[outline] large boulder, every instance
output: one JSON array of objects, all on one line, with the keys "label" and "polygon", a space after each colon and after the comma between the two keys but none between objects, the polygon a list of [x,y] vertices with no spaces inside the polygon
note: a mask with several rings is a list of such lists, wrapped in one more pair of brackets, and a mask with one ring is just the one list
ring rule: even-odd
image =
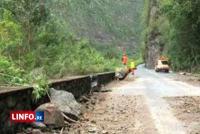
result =
[{"label": "large boulder", "polygon": [[118,68],[116,68],[115,73],[115,78],[121,80],[125,79],[129,72],[129,70],[125,65],[124,67]]},{"label": "large boulder", "polygon": [[81,112],[81,106],[75,99],[72,93],[70,93],[66,91],[58,90],[56,90],[52,88],[50,90],[51,102],[57,105],[60,110],[65,114],[71,118],[75,120],[78,120],[78,118]]},{"label": "large boulder", "polygon": [[[34,111],[44,111],[44,120],[43,124],[47,125],[48,126],[60,127],[64,126],[64,118],[61,111],[59,109],[55,104],[51,103],[46,103],[41,105]],[[41,127],[42,124],[40,123],[36,123],[33,125],[40,127]]]}]

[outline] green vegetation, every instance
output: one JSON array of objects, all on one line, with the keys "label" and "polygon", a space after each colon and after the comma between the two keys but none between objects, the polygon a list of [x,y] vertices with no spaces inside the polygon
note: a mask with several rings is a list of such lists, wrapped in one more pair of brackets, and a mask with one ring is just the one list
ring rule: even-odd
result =
[{"label": "green vegetation", "polygon": [[[120,66],[121,62],[122,49],[126,48],[129,58],[135,59],[137,65],[142,62],[142,57],[146,58],[147,56],[152,55],[147,61],[151,61],[152,58],[161,54],[169,57],[171,61],[174,70],[184,70],[194,72],[200,72],[200,17],[200,0],[164,0],[160,1],[156,0],[45,0],[0,0],[0,85],[20,85],[37,83],[35,96],[44,94],[40,87],[45,88],[48,79],[54,79],[74,75],[79,75],[114,70],[115,66]],[[160,53],[154,56],[154,52],[148,53],[148,51],[154,51]]]},{"label": "green vegetation", "polygon": [[157,18],[153,21],[149,23],[146,22],[146,27],[144,31],[146,32],[145,37],[146,38],[148,34],[151,34],[151,31],[157,29],[159,32],[158,38],[159,42],[158,44],[161,49],[161,54],[169,56],[174,70],[183,70],[191,72],[200,72],[199,68],[200,66],[200,29],[200,0],[164,0],[160,1],[156,0],[146,0],[147,5],[145,9],[145,15],[144,20],[148,20],[149,16],[149,11],[152,7],[151,2],[157,3],[158,14]]},{"label": "green vegetation", "polygon": [[45,88],[45,84],[46,79],[52,79],[65,77],[71,75],[77,75],[115,70],[113,69],[120,64],[121,56],[123,46],[127,48],[129,55],[135,58],[139,57],[139,52],[137,48],[139,33],[141,30],[139,23],[142,4],[141,0],[125,0],[121,1],[117,0],[39,0],[1,0],[0,3],[0,85],[19,85],[37,83],[36,88],[35,95],[37,99],[37,95],[41,93],[40,87]]},{"label": "green vegetation", "polygon": [[162,7],[161,7],[163,12],[167,17],[170,23],[169,25],[170,29],[168,32],[169,43],[166,47],[170,50],[168,52],[172,60],[174,68],[177,69],[183,69],[189,71],[196,71],[200,72],[199,68],[200,66],[200,32],[199,30],[200,26],[200,1],[198,0],[187,0],[183,1],[170,1],[163,3]]}]

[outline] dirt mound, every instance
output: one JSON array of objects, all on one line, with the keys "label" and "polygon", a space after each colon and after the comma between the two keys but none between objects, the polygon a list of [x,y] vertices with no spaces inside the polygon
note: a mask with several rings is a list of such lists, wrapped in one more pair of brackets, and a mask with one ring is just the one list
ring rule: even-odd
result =
[{"label": "dirt mound", "polygon": [[185,96],[183,97],[173,97],[165,98],[169,103],[172,108],[175,115],[179,120],[183,121],[185,125],[183,126],[187,129],[188,133],[193,134],[199,134],[200,132],[200,97],[198,96],[193,96],[191,97]]}]

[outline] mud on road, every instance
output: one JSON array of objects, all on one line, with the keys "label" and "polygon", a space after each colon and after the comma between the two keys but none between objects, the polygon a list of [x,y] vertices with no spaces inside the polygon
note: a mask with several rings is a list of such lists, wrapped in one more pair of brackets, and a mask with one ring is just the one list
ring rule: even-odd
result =
[{"label": "mud on road", "polygon": [[117,95],[112,92],[105,92],[103,93],[95,93],[93,96],[92,103],[94,104],[95,102],[95,105],[89,105],[87,111],[84,113],[82,118],[80,124],[76,125],[71,128],[69,133],[72,134],[127,134],[146,134],[144,133],[153,134],[157,134],[157,131],[154,126],[152,120],[149,115],[151,115],[150,114],[146,105],[143,97],[141,96],[135,96],[123,95],[119,94]]},{"label": "mud on road", "polygon": [[200,134],[200,97],[196,96],[190,96],[192,97],[186,96],[182,97],[171,97],[165,98],[168,102],[172,108],[174,113],[176,117],[184,123],[184,127],[186,128],[188,134]]},{"label": "mud on road", "polygon": [[[71,134],[92,134],[90,133],[99,134],[158,134],[200,134],[199,124],[200,120],[199,109],[200,100],[199,102],[200,91],[200,87],[191,85],[186,82],[181,80],[177,82],[176,74],[172,73],[168,74],[160,73],[156,73],[152,70],[148,70],[143,67],[139,67],[136,72],[136,75],[133,77],[129,77],[125,81],[117,82],[112,83],[111,86],[106,86],[106,88],[111,88],[110,92],[98,93],[93,96],[96,96],[94,106],[93,104],[91,108],[89,105],[88,111],[84,114],[79,125],[75,125],[69,132]],[[198,96],[196,97],[190,97],[188,96]]]}]

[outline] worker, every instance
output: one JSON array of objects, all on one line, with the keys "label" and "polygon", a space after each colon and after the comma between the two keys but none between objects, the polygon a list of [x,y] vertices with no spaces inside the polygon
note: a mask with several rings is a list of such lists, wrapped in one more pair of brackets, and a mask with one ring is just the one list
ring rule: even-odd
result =
[{"label": "worker", "polygon": [[136,69],[135,64],[135,63],[136,62],[132,61],[130,63],[130,73],[131,71],[134,76],[134,70]]},{"label": "worker", "polygon": [[125,66],[126,64],[127,66],[128,58],[126,54],[123,54],[122,58],[122,62]]}]

